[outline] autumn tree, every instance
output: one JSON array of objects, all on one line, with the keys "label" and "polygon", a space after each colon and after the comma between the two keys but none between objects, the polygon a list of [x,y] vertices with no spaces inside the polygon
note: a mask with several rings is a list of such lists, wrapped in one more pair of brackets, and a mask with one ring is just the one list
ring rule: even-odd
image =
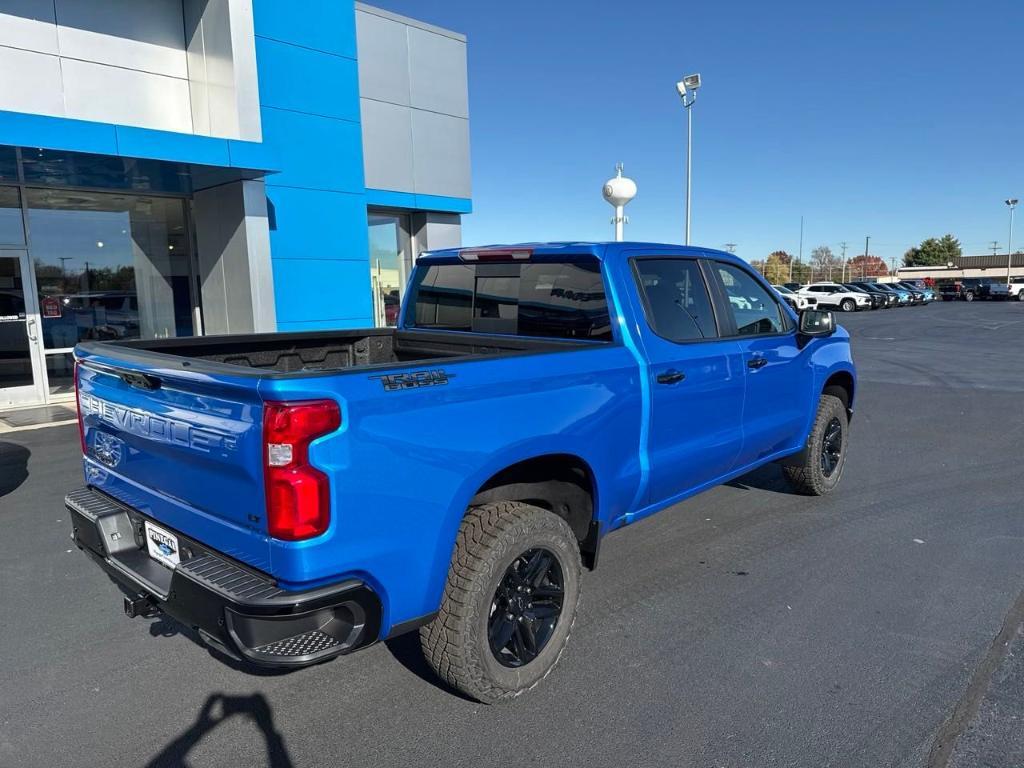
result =
[{"label": "autumn tree", "polygon": [[764,263],[763,273],[768,281],[773,284],[780,284],[789,280],[790,267],[793,257],[783,250],[778,250],[773,252],[769,255]]},{"label": "autumn tree", "polygon": [[884,260],[880,257],[873,255],[865,255],[861,254],[849,260],[847,270],[851,279],[862,279],[868,277],[888,276],[889,270]]}]

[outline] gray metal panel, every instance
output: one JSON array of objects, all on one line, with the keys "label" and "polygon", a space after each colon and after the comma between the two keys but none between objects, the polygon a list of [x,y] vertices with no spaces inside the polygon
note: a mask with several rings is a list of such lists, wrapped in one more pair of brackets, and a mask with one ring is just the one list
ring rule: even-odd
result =
[{"label": "gray metal panel", "polygon": [[466,44],[449,37],[411,27],[408,29],[411,81],[411,107],[423,109],[463,118],[469,118]]},{"label": "gray metal panel", "polygon": [[427,212],[414,215],[412,223],[415,231],[415,236],[417,256],[424,251],[462,247],[461,215],[435,212]]},{"label": "gray metal panel", "polygon": [[55,21],[53,0],[0,0],[0,45],[7,45],[38,52],[54,54],[58,53],[57,31]]},{"label": "gray metal panel", "polygon": [[357,1],[354,8],[359,12],[375,15],[398,22],[406,26],[413,27],[449,37],[466,43],[466,38],[463,34],[427,23],[417,19],[405,16]]},{"label": "gray metal panel", "polygon": [[190,134],[193,130],[188,82],[184,80],[71,59],[62,59],[67,116],[79,119],[144,127]]},{"label": "gray metal panel", "polygon": [[182,0],[89,0],[55,0],[55,5],[61,55],[68,57],[180,78],[187,78]]},{"label": "gray metal panel", "polygon": [[64,103],[62,94],[60,60],[55,56],[10,48],[0,47],[0,109],[11,111],[56,116],[64,116]]},{"label": "gray metal panel", "polygon": [[361,99],[365,181],[367,188],[415,193],[412,110],[406,107],[365,99]]},{"label": "gray metal panel", "polygon": [[471,197],[471,183],[469,121],[465,119],[419,110],[412,110],[415,192],[421,194],[467,198]]},{"label": "gray metal panel", "polygon": [[360,94],[364,97],[406,106],[410,105],[410,81],[407,27],[401,23],[357,10],[356,21],[359,67]]}]

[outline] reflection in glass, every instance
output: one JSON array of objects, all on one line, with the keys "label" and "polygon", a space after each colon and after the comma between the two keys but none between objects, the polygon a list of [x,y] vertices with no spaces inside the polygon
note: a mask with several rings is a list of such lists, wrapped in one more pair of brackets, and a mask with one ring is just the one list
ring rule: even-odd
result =
[{"label": "reflection in glass", "polygon": [[371,277],[375,323],[379,327],[397,325],[400,309],[400,301],[405,288],[410,262],[408,228],[405,224],[405,217],[394,215],[370,214],[368,220],[371,263]]},{"label": "reflection in glass", "polygon": [[30,386],[34,381],[31,363],[31,354],[27,330],[26,313],[22,275],[18,258],[0,256],[0,388]]},{"label": "reflection in glass", "polygon": [[15,187],[0,186],[0,245],[23,245],[25,241],[19,189]]},{"label": "reflection in glass", "polygon": [[70,394],[74,392],[74,358],[72,353],[46,354],[46,363],[48,374],[49,390],[51,395]]},{"label": "reflection in glass", "polygon": [[83,340],[179,337],[193,335],[189,242],[182,199],[31,189],[27,191],[31,248],[40,298],[40,310],[44,344],[47,349],[66,349]]}]

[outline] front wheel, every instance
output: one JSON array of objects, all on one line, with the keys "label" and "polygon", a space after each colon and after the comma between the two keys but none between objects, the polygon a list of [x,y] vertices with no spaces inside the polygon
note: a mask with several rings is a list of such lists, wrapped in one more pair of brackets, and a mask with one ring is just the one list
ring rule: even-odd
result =
[{"label": "front wheel", "polygon": [[848,414],[842,401],[835,396],[823,395],[820,400],[815,420],[804,451],[799,461],[784,466],[784,471],[791,486],[796,492],[806,495],[822,496],[832,491],[839,484],[845,465],[847,450]]},{"label": "front wheel", "polygon": [[424,657],[442,680],[478,701],[489,704],[512,699],[536,686],[553,670],[566,647],[576,618],[581,586],[581,558],[576,537],[563,519],[544,509],[517,502],[499,502],[470,508],[458,533],[441,607],[435,619],[419,631]]},{"label": "front wheel", "polygon": [[856,302],[852,299],[845,299],[841,301],[840,306],[841,311],[846,312],[854,312],[856,309]]},{"label": "front wheel", "polygon": [[1021,302],[1024,302],[1024,290],[1022,290],[1016,295],[1016,299]]},{"label": "front wheel", "polygon": [[965,301],[969,302],[973,302],[975,299],[975,294],[972,292],[967,292],[964,297]]}]

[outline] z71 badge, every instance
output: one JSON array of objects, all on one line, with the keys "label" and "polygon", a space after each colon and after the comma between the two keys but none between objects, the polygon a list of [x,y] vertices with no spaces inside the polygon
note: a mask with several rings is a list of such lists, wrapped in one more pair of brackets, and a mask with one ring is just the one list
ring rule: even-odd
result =
[{"label": "z71 badge", "polygon": [[385,391],[390,392],[408,390],[441,385],[447,385],[454,374],[450,374],[443,370],[433,370],[369,377],[372,379],[381,381]]}]

